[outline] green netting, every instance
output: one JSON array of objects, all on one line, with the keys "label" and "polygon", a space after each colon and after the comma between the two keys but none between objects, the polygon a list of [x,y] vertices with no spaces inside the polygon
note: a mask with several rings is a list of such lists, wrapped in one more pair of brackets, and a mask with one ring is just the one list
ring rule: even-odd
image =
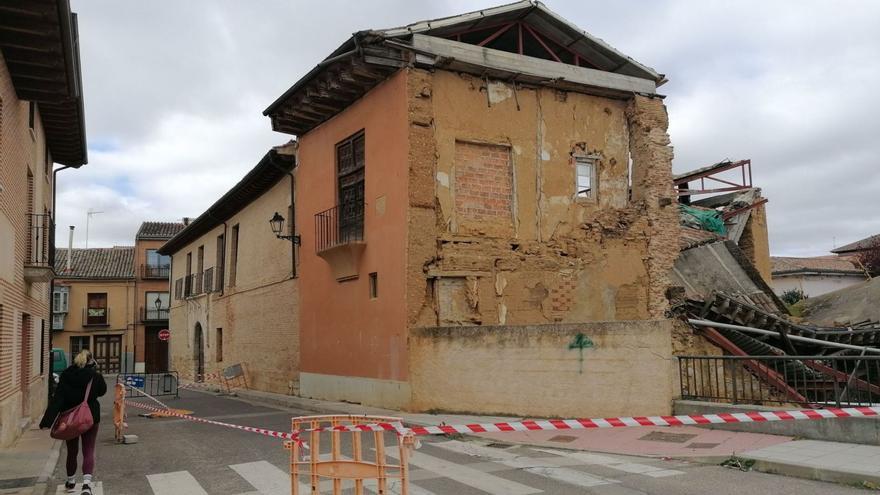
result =
[{"label": "green netting", "polygon": [[683,225],[693,226],[698,228],[716,233],[722,236],[726,236],[726,228],[720,212],[713,210],[708,210],[695,208],[685,205],[679,205]]}]

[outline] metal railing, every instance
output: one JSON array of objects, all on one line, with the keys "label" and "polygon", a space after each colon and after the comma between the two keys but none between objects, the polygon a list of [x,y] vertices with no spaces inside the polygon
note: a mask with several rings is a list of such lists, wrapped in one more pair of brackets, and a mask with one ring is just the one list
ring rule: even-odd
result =
[{"label": "metal railing", "polygon": [[177,280],[174,284],[182,283],[183,296],[184,298],[197,296],[213,292],[215,291],[215,269],[212,267],[200,272],[194,273]]},{"label": "metal railing", "polygon": [[170,265],[155,265],[145,264],[141,266],[141,277],[144,279],[168,279],[170,276]]},{"label": "metal railing", "polygon": [[364,237],[364,202],[350,202],[341,204],[315,214],[315,227],[316,251],[319,252],[340,245],[356,242],[363,241]]},{"label": "metal railing", "polygon": [[26,251],[26,257],[24,261],[26,266],[47,267],[52,267],[54,263],[54,250],[51,243],[54,229],[54,223],[50,214],[46,214],[27,214],[28,232]]},{"label": "metal railing", "polygon": [[880,356],[849,355],[843,356],[678,356],[681,393],[681,399],[715,401],[746,404],[798,404],[811,407],[822,406],[844,407],[874,405],[880,404]]},{"label": "metal railing", "polygon": [[169,371],[160,373],[121,373],[117,375],[116,383],[127,383],[125,396],[131,398],[144,397],[144,394],[137,392],[135,389],[145,392],[151,396],[170,396],[179,397],[179,377],[177,371]]},{"label": "metal railing", "polygon": [[110,308],[83,308],[82,315],[82,327],[109,326],[109,320]]},{"label": "metal railing", "polygon": [[145,307],[147,308],[141,307],[141,321],[160,321],[169,319],[170,309],[168,308],[160,308],[160,309]]}]

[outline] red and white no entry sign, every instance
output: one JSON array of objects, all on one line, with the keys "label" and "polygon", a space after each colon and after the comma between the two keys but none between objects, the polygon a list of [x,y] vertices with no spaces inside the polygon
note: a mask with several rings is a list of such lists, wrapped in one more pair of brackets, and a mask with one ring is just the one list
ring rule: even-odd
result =
[{"label": "red and white no entry sign", "polygon": [[164,341],[168,341],[170,337],[170,331],[167,329],[163,329],[158,332],[158,336],[159,340]]}]

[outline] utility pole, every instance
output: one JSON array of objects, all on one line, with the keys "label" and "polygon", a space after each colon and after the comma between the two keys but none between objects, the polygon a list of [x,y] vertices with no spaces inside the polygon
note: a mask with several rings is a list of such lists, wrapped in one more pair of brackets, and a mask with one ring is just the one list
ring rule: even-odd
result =
[{"label": "utility pole", "polygon": [[85,238],[85,247],[88,248],[89,232],[90,218],[94,215],[104,213],[103,211],[99,211],[89,208],[87,211],[86,233]]}]

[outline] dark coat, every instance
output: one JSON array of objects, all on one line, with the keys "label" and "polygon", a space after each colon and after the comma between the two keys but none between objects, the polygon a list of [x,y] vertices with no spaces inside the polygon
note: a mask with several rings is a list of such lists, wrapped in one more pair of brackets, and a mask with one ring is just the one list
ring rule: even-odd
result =
[{"label": "dark coat", "polygon": [[82,369],[75,365],[71,365],[60,374],[60,379],[54,395],[40,423],[40,428],[48,428],[52,426],[58,414],[76,406],[83,401],[85,391],[90,380],[93,380],[88,400],[88,404],[95,424],[100,423],[100,405],[97,399],[105,394],[107,390],[107,385],[101,373],[96,370],[94,365],[88,365]]}]

